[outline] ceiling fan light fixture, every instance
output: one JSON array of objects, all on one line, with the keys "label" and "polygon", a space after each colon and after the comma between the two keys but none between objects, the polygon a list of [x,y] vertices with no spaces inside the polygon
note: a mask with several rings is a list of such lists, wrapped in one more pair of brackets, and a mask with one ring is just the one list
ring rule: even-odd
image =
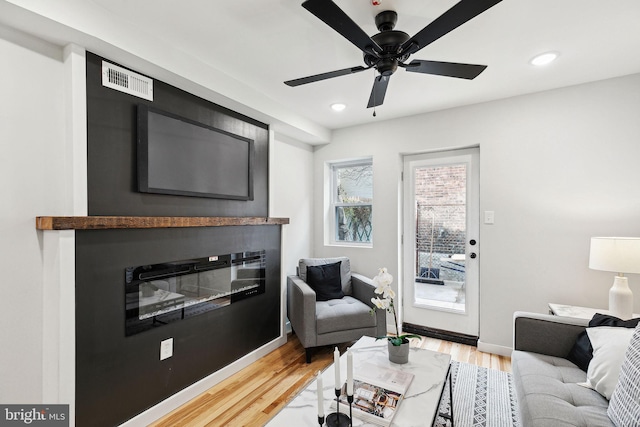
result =
[{"label": "ceiling fan light fixture", "polygon": [[547,65],[554,61],[560,55],[556,52],[546,52],[533,57],[530,61],[530,63],[535,66],[542,66]]},{"label": "ceiling fan light fixture", "polygon": [[331,109],[337,112],[341,112],[342,111],[346,108],[346,104],[342,103],[335,103],[330,105]]}]

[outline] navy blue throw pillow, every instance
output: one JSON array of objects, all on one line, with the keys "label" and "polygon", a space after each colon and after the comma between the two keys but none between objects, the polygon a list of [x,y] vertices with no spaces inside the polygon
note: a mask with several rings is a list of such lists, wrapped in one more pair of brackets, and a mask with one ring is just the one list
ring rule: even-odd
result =
[{"label": "navy blue throw pillow", "polygon": [[[592,357],[593,348],[589,339],[587,332],[584,331],[579,334],[577,339],[567,358],[579,367],[586,372]],[[613,316],[599,313],[596,313],[590,321],[588,326],[591,327],[605,326],[614,327],[618,327],[635,328],[640,320],[640,318],[638,318],[627,320],[623,320]]]},{"label": "navy blue throw pillow", "polygon": [[341,270],[341,261],[334,263],[307,267],[307,282],[312,289],[316,292],[316,301],[326,301],[332,299],[341,299],[344,295],[342,290],[340,268]]}]

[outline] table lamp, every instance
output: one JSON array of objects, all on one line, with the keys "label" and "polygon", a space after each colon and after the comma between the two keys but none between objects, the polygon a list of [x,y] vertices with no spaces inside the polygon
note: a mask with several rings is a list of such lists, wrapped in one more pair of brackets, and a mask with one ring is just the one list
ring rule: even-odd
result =
[{"label": "table lamp", "polygon": [[609,293],[609,310],[612,315],[625,320],[633,317],[633,295],[628,285],[628,280],[624,273],[640,273],[640,238],[622,237],[591,237],[589,268],[596,270],[608,271],[617,273]]}]

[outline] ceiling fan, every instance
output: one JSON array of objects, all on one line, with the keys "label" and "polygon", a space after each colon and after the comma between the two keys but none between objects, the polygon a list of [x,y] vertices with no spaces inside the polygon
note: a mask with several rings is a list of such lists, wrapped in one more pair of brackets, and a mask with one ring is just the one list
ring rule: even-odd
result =
[{"label": "ceiling fan", "polygon": [[365,66],[358,66],[314,75],[283,82],[292,87],[359,72],[373,68],[378,71],[368,103],[367,108],[382,105],[391,75],[400,67],[407,71],[467,79],[475,79],[487,66],[481,65],[422,60],[416,60],[406,63],[410,56],[456,28],[484,12],[503,0],[462,0],[455,5],[412,37],[403,31],[394,30],[398,14],[392,10],[383,11],[376,15],[375,24],[380,32],[370,37],[342,10],[331,0],[307,0],[301,5],[344,37],[363,52]]}]

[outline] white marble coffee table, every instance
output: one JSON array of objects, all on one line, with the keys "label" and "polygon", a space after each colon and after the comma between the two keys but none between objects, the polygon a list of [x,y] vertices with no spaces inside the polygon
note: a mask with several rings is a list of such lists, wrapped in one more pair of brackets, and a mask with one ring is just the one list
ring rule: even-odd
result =
[{"label": "white marble coffee table", "polygon": [[[377,341],[370,337],[362,337],[352,348],[354,363],[354,375],[356,375],[359,364],[365,362],[410,372],[415,376],[399,409],[393,420],[392,426],[402,427],[431,425],[437,414],[440,400],[449,372],[451,359],[450,355],[422,349],[412,348],[409,356],[409,363],[400,365],[389,362],[387,352],[387,340],[381,340]],[[317,395],[316,382],[314,381],[301,392],[266,425],[270,427],[311,426],[318,426]],[[331,400],[335,399],[334,384],[334,369],[332,364],[322,373],[323,381],[324,411],[325,415],[332,412],[330,406]],[[340,359],[340,367],[343,379],[346,379],[346,353]],[[375,426],[354,417],[353,426]]]}]

